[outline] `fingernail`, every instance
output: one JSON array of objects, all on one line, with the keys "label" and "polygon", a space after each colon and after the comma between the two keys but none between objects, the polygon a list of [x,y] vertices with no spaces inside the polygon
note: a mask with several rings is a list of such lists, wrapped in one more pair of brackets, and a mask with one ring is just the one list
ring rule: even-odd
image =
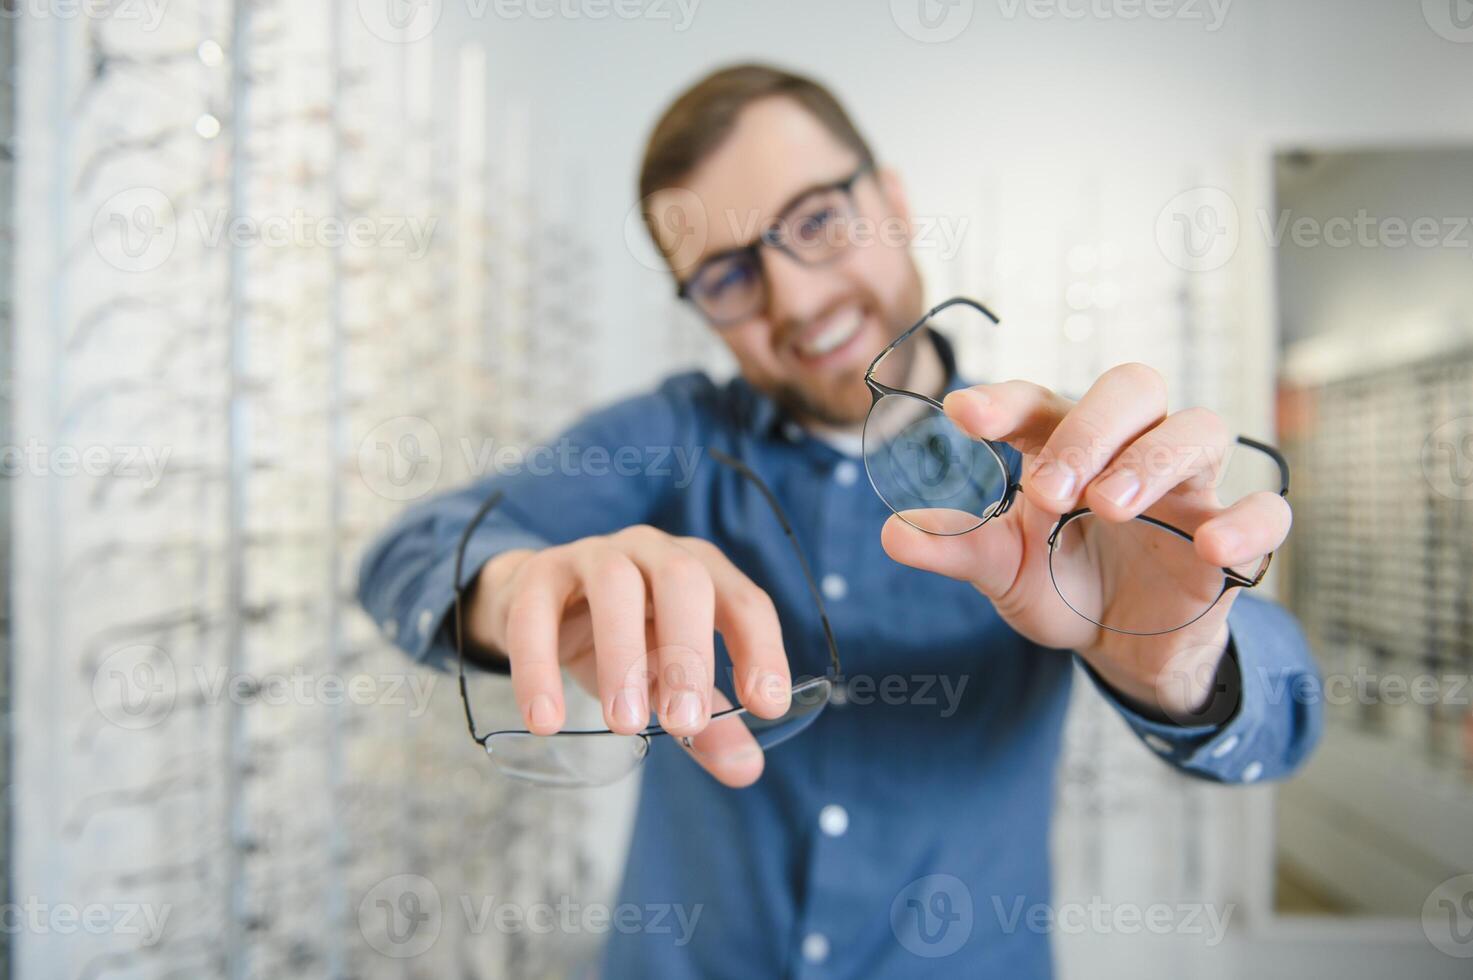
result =
[{"label": "fingernail", "polygon": [[760,691],[771,701],[785,704],[791,699],[791,682],[786,678],[773,672],[764,673]]},{"label": "fingernail", "polygon": [[1128,508],[1134,501],[1140,490],[1140,480],[1132,470],[1121,469],[1111,474],[1097,485],[1097,489],[1101,496],[1120,508]]},{"label": "fingernail", "polygon": [[554,726],[556,722],[556,710],[552,699],[547,694],[538,694],[530,701],[529,710],[530,726],[534,728],[545,728]]},{"label": "fingernail", "polygon": [[1059,501],[1067,501],[1072,499],[1078,480],[1073,470],[1058,463],[1046,463],[1036,466],[1031,483],[1034,490],[1046,497]]},{"label": "fingernail", "polygon": [[698,724],[701,711],[701,703],[699,698],[694,692],[686,691],[676,692],[667,706],[666,717],[666,725],[678,728],[689,728],[694,727]]},{"label": "fingernail", "polygon": [[612,704],[612,713],[615,723],[621,727],[644,728],[648,718],[648,712],[642,692],[632,689],[626,689],[617,693]]},{"label": "fingernail", "polygon": [[947,402],[954,402],[958,408],[971,412],[978,412],[985,411],[991,403],[991,398],[986,393],[972,389],[959,389],[948,394],[943,401],[943,405]]}]

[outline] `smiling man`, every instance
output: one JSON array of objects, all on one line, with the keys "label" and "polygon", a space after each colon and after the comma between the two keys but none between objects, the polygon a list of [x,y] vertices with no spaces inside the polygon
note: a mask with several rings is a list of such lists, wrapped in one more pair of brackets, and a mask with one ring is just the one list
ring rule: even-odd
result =
[{"label": "smiling man", "polygon": [[[528,733],[491,750],[503,772],[561,783],[598,744],[640,754],[652,723],[678,738],[651,737],[620,903],[701,909],[689,936],[651,929],[611,931],[605,955],[607,977],[1041,977],[1052,971],[1048,936],[995,911],[1049,903],[1048,837],[1063,718],[1076,662],[1151,751],[1188,774],[1226,783],[1283,777],[1304,760],[1319,733],[1314,701],[1284,695],[1318,681],[1295,622],[1279,608],[1233,589],[1197,618],[1187,614],[1206,596],[1183,563],[1210,569],[1256,567],[1287,535],[1291,514],[1283,496],[1264,491],[1223,506],[1214,493],[1213,466],[1234,442],[1221,419],[1199,408],[1169,413],[1161,376],[1138,363],[1106,371],[1077,404],[1021,380],[966,387],[943,336],[923,329],[885,358],[886,383],[938,399],[965,445],[1002,444],[1021,492],[973,533],[930,535],[893,513],[862,479],[861,432],[872,399],[864,377],[871,360],[924,313],[922,285],[905,236],[883,232],[912,225],[900,176],[880,164],[835,97],[813,81],[760,65],[718,71],[682,94],[654,127],[640,173],[647,220],[682,295],[701,312],[737,360],[741,377],[723,384],[693,373],[587,417],[563,436],[582,451],[656,447],[739,459],[772,490],[818,580],[844,666],[829,703],[784,741],[762,736],[764,720],[796,716],[792,681],[826,672],[824,625],[799,559],[752,479],[710,460],[685,487],[649,466],[638,472],[497,476],[412,508],[363,558],[360,600],[379,623],[420,623],[418,632],[388,630],[411,655],[440,664],[451,651],[453,598],[463,594],[468,645],[483,668],[508,673]],[[1061,600],[1054,574],[1079,590],[1096,621],[1148,611],[1188,625],[1146,637],[1101,628]],[[565,674],[599,700],[611,736],[554,736],[566,725]],[[1050,567],[1048,536],[1058,516],[1087,505],[1100,531]],[[1172,558],[1125,532],[1147,511],[1192,532]],[[468,535],[460,581],[454,575],[456,546],[484,499],[500,501]],[[710,719],[737,700],[749,714]]]}]

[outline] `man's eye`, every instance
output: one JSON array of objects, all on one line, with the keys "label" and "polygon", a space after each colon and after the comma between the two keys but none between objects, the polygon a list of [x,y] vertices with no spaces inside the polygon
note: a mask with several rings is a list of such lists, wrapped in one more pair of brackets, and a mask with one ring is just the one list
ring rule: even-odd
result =
[{"label": "man's eye", "polygon": [[799,240],[805,242],[812,242],[829,225],[836,215],[835,209],[831,207],[826,207],[802,217],[797,225],[796,232]]},{"label": "man's eye", "polygon": [[740,263],[731,263],[711,277],[707,287],[708,295],[716,298],[733,289],[742,287],[751,282],[752,278],[752,271],[747,265]]}]

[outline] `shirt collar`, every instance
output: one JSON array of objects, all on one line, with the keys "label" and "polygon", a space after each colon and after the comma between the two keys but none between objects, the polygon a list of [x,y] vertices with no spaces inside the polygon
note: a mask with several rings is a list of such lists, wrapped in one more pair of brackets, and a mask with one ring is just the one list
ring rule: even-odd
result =
[{"label": "shirt collar", "polygon": [[[755,389],[743,378],[738,377],[733,383],[733,389],[738,397],[739,416],[745,430],[760,437],[769,435],[789,420],[773,399]],[[932,341],[941,359],[945,378],[944,391],[949,392],[966,385],[958,375],[955,353],[951,343],[936,330],[928,329],[924,335]]]}]

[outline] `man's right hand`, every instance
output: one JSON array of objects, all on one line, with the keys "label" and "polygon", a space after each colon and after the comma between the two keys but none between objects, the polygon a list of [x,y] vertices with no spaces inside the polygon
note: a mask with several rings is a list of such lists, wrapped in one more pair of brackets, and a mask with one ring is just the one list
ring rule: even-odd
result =
[{"label": "man's right hand", "polygon": [[714,631],[722,633],[735,670],[735,690],[748,711],[763,718],[778,718],[789,708],[791,680],[777,614],[771,599],[709,542],[638,525],[607,536],[590,537],[539,551],[522,550],[503,553],[482,567],[471,595],[465,623],[470,639],[481,648],[502,652],[509,659],[514,693],[528,731],[541,735],[555,734],[565,723],[562,669],[601,702],[607,727],[621,734],[636,734],[649,725],[651,704],[656,706],[660,725],[674,736],[692,736],[691,755],[718,780],[731,786],[747,786],[761,775],[763,755],[753,736],[737,716],[708,725],[712,714],[733,706],[714,684]]}]

